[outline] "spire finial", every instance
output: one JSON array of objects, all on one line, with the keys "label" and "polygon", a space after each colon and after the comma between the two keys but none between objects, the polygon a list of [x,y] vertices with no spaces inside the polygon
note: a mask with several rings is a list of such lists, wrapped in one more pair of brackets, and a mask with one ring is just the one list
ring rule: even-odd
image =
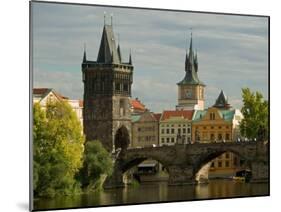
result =
[{"label": "spire finial", "polygon": [[111,13],[110,17],[111,15],[111,27],[113,24],[113,13]]},{"label": "spire finial", "polygon": [[131,50],[131,47],[130,49],[129,62],[130,65],[132,65]]},{"label": "spire finial", "polygon": [[83,58],[83,62],[86,62],[87,58],[86,60],[86,44],[84,42],[84,51]]},{"label": "spire finial", "polygon": [[104,10],[104,25],[106,25],[106,12]]},{"label": "spire finial", "polygon": [[119,46],[120,40],[120,35],[121,34],[117,33],[117,40]]},{"label": "spire finial", "polygon": [[189,29],[191,30],[191,34],[190,45],[190,50],[192,50],[192,27]]}]

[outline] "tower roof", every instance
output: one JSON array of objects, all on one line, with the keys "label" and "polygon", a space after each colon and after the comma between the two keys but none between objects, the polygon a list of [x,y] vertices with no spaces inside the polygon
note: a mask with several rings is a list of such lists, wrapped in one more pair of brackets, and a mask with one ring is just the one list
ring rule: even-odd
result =
[{"label": "tower roof", "polygon": [[212,106],[219,108],[229,108],[231,107],[229,103],[228,104],[228,99],[226,95],[224,93],[222,89],[217,99],[216,100],[215,104]]},{"label": "tower roof", "polygon": [[117,50],[114,36],[113,29],[112,25],[104,25],[101,41],[98,55],[97,62],[100,63],[117,63],[117,64],[121,62],[119,58],[119,55]]},{"label": "tower roof", "polygon": [[185,63],[185,71],[186,73],[184,79],[177,84],[180,85],[203,85],[204,87],[204,83],[201,81],[200,81],[197,74],[198,70],[198,64],[197,53],[195,56],[193,49],[192,38],[192,34],[191,36],[190,45],[188,55],[186,52]]}]

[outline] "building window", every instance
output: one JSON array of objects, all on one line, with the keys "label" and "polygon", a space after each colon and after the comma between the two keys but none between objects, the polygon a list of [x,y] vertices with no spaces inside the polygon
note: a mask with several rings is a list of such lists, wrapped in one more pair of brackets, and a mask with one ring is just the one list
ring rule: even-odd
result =
[{"label": "building window", "polygon": [[179,127],[178,132],[178,134],[181,134],[181,129]]},{"label": "building window", "polygon": [[226,140],[229,140],[230,138],[229,134],[227,132],[226,136]]},{"label": "building window", "polygon": [[171,143],[174,143],[174,137],[171,138]]},{"label": "building window", "polygon": [[211,129],[214,129],[214,126],[211,126]]},{"label": "building window", "polygon": [[218,163],[218,167],[222,167],[222,162],[220,160]]},{"label": "building window", "polygon": [[174,128],[171,129],[171,134],[174,134]]},{"label": "building window", "polygon": [[229,161],[225,161],[225,167],[229,167]]},{"label": "building window", "polygon": [[165,142],[164,138],[161,138],[161,142],[164,143]]},{"label": "building window", "polygon": [[123,86],[124,91],[128,91],[128,84],[126,82]]},{"label": "building window", "polygon": [[211,164],[211,167],[214,167],[215,165],[213,161]]},{"label": "building window", "polygon": [[191,129],[189,128],[187,130],[189,134],[191,131]]},{"label": "building window", "polygon": [[120,109],[119,107],[120,111],[119,112],[120,116],[125,116],[126,114],[126,100],[125,99],[121,99],[120,102]]},{"label": "building window", "polygon": [[166,133],[169,134],[170,133],[168,128],[167,130],[166,128]]},{"label": "building window", "polygon": [[210,120],[215,120],[215,113],[210,113]]},{"label": "building window", "polygon": [[212,134],[211,133],[210,138],[211,141],[215,140],[215,138],[214,134]]},{"label": "building window", "polygon": [[164,134],[165,133],[165,129],[161,129],[161,133]]},{"label": "building window", "polygon": [[121,84],[120,83],[116,83],[115,86],[115,90],[117,91],[121,91]]},{"label": "building window", "polygon": [[218,134],[218,140],[222,140],[222,134]]},{"label": "building window", "polygon": [[226,153],[225,156],[225,158],[229,158],[230,154],[229,156],[229,153]]},{"label": "building window", "polygon": [[233,164],[235,166],[237,166],[237,157],[234,157]]},{"label": "building window", "polygon": [[183,128],[183,132],[185,135],[186,131],[186,128]]},{"label": "building window", "polygon": [[166,142],[169,143],[170,141],[170,139],[168,138],[166,138]]},{"label": "building window", "polygon": [[141,132],[141,128],[138,128],[138,132]]},{"label": "building window", "polygon": [[205,126],[202,128],[205,130],[208,128]]},{"label": "building window", "polygon": [[217,128],[221,129],[223,127],[220,126]]}]

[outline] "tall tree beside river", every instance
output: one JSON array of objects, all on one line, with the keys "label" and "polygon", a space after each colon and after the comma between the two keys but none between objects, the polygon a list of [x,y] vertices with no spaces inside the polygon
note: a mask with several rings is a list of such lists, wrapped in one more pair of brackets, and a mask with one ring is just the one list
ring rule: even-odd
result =
[{"label": "tall tree beside river", "polygon": [[69,195],[80,190],[80,183],[75,179],[75,175],[81,167],[83,162],[84,140],[80,123],[75,113],[67,102],[48,102],[44,111],[37,102],[33,107],[33,155],[34,153],[33,165],[34,197],[53,197],[58,194]]}]

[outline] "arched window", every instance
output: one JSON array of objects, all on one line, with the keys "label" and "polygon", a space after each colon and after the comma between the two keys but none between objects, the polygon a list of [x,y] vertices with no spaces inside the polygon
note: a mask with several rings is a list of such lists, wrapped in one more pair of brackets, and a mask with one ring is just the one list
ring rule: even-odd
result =
[{"label": "arched window", "polygon": [[120,105],[119,112],[120,116],[125,116],[126,114],[127,105],[126,102],[127,104],[126,99],[120,99]]}]

